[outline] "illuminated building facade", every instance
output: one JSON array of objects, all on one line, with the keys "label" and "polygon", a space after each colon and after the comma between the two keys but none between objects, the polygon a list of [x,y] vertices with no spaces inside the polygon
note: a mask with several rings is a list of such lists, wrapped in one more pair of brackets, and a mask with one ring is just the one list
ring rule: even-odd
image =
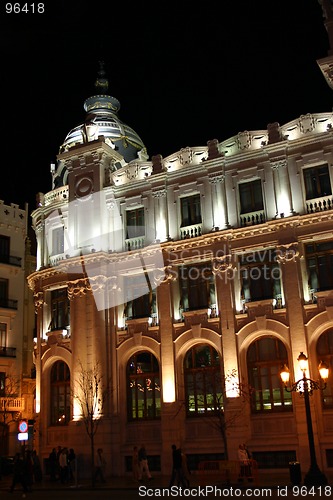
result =
[{"label": "illuminated building facade", "polygon": [[26,419],[30,424],[27,442],[33,447],[33,430],[35,374],[32,351],[35,322],[34,305],[33,298],[27,283],[27,277],[36,267],[36,259],[31,255],[30,244],[27,232],[28,208],[22,209],[16,204],[7,205],[0,200],[0,456],[13,455],[20,449],[21,445],[18,440],[18,424],[21,419]]},{"label": "illuminated building facade", "polygon": [[[237,459],[238,444],[245,441],[260,465],[272,469],[287,468],[289,461],[299,460],[305,470],[309,464],[306,422],[303,403],[298,396],[285,391],[278,372],[287,363],[295,381],[300,377],[297,359],[302,350],[309,356],[309,374],[316,380],[319,360],[331,367],[326,390],[313,394],[311,404],[318,464],[329,476],[333,463],[333,112],[304,115],[284,125],[272,123],[264,130],[242,132],[225,141],[210,140],[206,146],[185,148],[169,156],[149,159],[140,137],[118,118],[119,102],[108,94],[108,83],[101,68],[96,84],[96,94],[85,101],[86,121],[69,133],[59,151],[57,165],[52,166],[53,190],[39,197],[39,205],[32,215],[37,241],[37,270],[27,278],[34,295],[37,314],[36,361],[36,407],[39,423],[39,453],[45,458],[54,446],[62,445],[75,448],[83,466],[89,461],[89,445],[73,395],[78,393],[78,368],[99,366],[108,395],[95,443],[103,446],[110,475],[129,473],[129,459],[134,445],[145,443],[154,468],[168,475],[171,467],[171,443],[181,444],[193,464],[214,457]],[[211,425],[222,407],[227,425],[227,450],[220,430]]]}]

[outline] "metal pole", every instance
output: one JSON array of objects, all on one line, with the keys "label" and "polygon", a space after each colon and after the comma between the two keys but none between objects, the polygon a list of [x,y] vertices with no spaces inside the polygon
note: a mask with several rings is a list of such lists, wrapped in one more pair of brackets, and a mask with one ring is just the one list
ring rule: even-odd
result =
[{"label": "metal pole", "polygon": [[321,472],[317,464],[314,440],[311,412],[309,396],[308,381],[305,375],[305,372],[303,372],[303,386],[306,415],[308,437],[310,456],[310,468],[305,476],[304,480],[304,484],[309,486],[324,485],[328,484],[326,476]]}]

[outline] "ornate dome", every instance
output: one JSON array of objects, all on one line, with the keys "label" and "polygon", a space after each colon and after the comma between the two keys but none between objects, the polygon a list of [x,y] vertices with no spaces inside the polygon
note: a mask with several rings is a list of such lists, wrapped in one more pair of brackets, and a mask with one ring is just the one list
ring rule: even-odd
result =
[{"label": "ornate dome", "polygon": [[[120,108],[120,104],[118,100],[107,93],[109,84],[105,74],[104,65],[101,61],[100,66],[95,84],[96,95],[92,96],[85,100],[84,105],[86,116],[84,123],[80,124],[69,132],[60,148],[59,152],[62,153],[77,145],[97,139],[100,136],[104,136],[106,143],[124,157],[124,162],[128,163],[136,159],[146,160],[148,157],[145,147],[141,139],[133,129],[121,121],[117,114]],[[58,187],[67,184],[67,173],[63,165],[58,165],[57,171],[54,181],[54,187]],[[119,164],[119,168],[123,165]]]}]

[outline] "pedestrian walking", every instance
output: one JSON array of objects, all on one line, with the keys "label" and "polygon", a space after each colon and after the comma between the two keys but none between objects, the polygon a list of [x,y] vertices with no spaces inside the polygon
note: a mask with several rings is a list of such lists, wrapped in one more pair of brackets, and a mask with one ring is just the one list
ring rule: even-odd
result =
[{"label": "pedestrian walking", "polygon": [[56,481],[57,479],[58,462],[57,457],[57,453],[56,448],[53,448],[49,455],[49,460],[48,460],[50,479],[52,481]]},{"label": "pedestrian walking", "polygon": [[74,475],[76,472],[76,455],[73,448],[70,448],[68,455],[68,466],[69,478],[70,480],[74,480]]},{"label": "pedestrian walking", "polygon": [[132,467],[133,477],[135,481],[138,481],[140,476],[139,460],[138,453],[138,447],[136,446],[133,447],[132,460]]},{"label": "pedestrian walking", "polygon": [[39,457],[38,456],[36,450],[33,450],[32,455],[33,467],[33,471],[34,481],[37,482],[41,482],[42,480],[42,471]]},{"label": "pedestrian walking", "polygon": [[139,481],[143,481],[143,477],[145,474],[150,481],[152,478],[149,468],[148,461],[148,459],[145,446],[143,443],[140,448],[138,453],[139,465]]},{"label": "pedestrian walking", "polygon": [[15,489],[15,486],[19,483],[21,484],[24,492],[24,496],[28,491],[28,488],[26,482],[26,471],[25,462],[23,458],[20,453],[16,453],[14,460],[13,469],[13,476],[12,483],[10,489],[11,494]]},{"label": "pedestrian walking", "polygon": [[104,458],[103,454],[103,450],[102,448],[98,448],[96,457],[95,468],[95,481],[100,478],[102,483],[105,483],[104,471],[106,464],[105,458]]},{"label": "pedestrian walking", "polygon": [[171,448],[172,448],[172,470],[170,479],[169,484],[169,488],[177,483],[178,486],[181,481],[182,483],[182,465],[181,450],[176,448],[178,447],[174,443]]},{"label": "pedestrian walking", "polygon": [[62,484],[67,483],[68,481],[68,451],[66,447],[64,447],[59,457],[60,476],[60,480]]}]

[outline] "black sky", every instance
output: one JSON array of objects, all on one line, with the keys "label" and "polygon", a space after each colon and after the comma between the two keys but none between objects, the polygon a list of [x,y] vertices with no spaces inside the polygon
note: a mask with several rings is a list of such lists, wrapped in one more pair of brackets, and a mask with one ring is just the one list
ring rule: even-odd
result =
[{"label": "black sky", "polygon": [[83,101],[93,94],[99,59],[104,58],[110,83],[109,92],[121,102],[119,117],[139,134],[146,146],[149,156],[161,154],[165,157],[187,146],[203,146],[211,139],[225,140],[241,131],[266,129],[268,123],[277,121],[282,125],[307,113],[327,112],[332,110],[333,96],[315,60],[327,56],[328,41],[318,0],[233,0],[207,1],[197,4],[186,0],[118,2],[95,0],[89,3],[75,0],[45,1],[45,14],[5,14],[5,2],[1,2],[0,48],[1,52],[1,78],[2,138],[0,198],[6,203],[29,204],[30,211],[35,208],[36,192],[48,192],[51,188],[50,163],[54,162],[60,146],[70,129],[82,122],[84,116]]}]

